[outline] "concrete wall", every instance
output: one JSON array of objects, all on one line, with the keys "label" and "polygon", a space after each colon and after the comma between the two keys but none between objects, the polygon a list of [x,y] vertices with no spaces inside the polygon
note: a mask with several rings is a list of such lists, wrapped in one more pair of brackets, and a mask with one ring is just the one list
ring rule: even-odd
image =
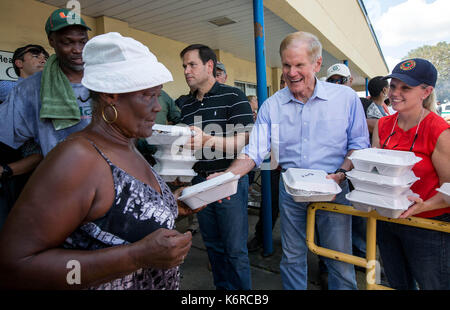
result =
[{"label": "concrete wall", "polygon": [[[32,0],[1,0],[0,5],[0,50],[13,52],[18,47],[31,43],[42,45],[51,55],[54,51],[48,43],[47,37],[44,29],[47,18],[56,7]],[[88,32],[90,38],[99,34],[115,31],[125,36],[130,36],[146,45],[171,72],[175,81],[164,84],[164,89],[171,97],[175,98],[189,91],[184,78],[182,64],[179,54],[186,44],[132,28],[125,22],[104,16],[93,18],[83,15],[81,16],[92,30]],[[252,83],[256,83],[256,69],[254,63],[238,58],[231,54],[216,49],[217,58],[226,65],[228,77],[226,84],[233,85],[235,80]],[[278,90],[278,81],[272,82],[272,69],[267,67],[267,82],[273,91]]]},{"label": "concrete wall", "polygon": [[[378,75],[387,75],[388,71],[378,50],[359,6],[357,0],[315,0],[265,0],[264,5],[296,29],[312,32],[318,36],[324,47],[331,55],[341,60],[347,59],[351,70],[364,77],[372,77]],[[43,45],[51,53],[53,52],[48,43],[44,28],[48,15],[57,8],[35,0],[0,0],[0,50],[13,52],[17,47],[32,43]],[[125,36],[130,36],[142,42],[169,68],[173,75],[174,81],[164,85],[164,89],[174,98],[187,93],[188,88],[185,82],[179,53],[187,44],[128,27],[127,23],[107,17],[102,16],[95,18],[81,15],[92,30],[88,33],[90,37],[107,32],[116,31]],[[256,69],[254,63],[239,58],[230,53],[216,49],[217,58],[225,64],[228,76],[227,84],[232,85],[237,81],[256,83]],[[279,82],[280,68],[267,68],[267,82],[272,94],[279,89]],[[325,74],[321,70],[320,77]]]},{"label": "concrete wall", "polygon": [[[249,82],[255,84],[257,80],[256,69],[255,63],[241,59],[236,57],[232,54],[219,50],[215,50],[218,60],[222,62],[226,66],[227,74],[228,78],[226,84],[234,85],[234,81]],[[273,71],[278,72],[281,68],[271,68],[267,66],[266,69],[266,75],[267,85],[271,90],[271,95],[279,89],[279,84],[277,81],[277,79],[273,80]]]},{"label": "concrete wall", "polygon": [[[13,52],[17,48],[29,44],[37,44],[42,45],[51,55],[53,50],[48,43],[47,37],[45,31],[45,24],[48,17],[52,11],[57,8],[32,0],[0,0],[0,50]],[[89,32],[91,38],[96,32],[96,28],[95,19],[82,15],[82,17],[93,31]]]},{"label": "concrete wall", "polygon": [[[121,33],[122,35],[129,36],[141,42],[149,48],[157,57],[159,61],[163,63],[171,72],[175,81],[164,84],[164,89],[174,98],[175,98],[190,91],[185,82],[181,60],[179,56],[180,52],[187,46],[185,43],[176,41],[139,30],[129,27],[127,23],[108,17],[103,16],[96,19],[97,34],[115,31]],[[219,50],[215,50],[218,60],[225,64],[228,77],[226,84],[233,85],[235,81],[241,81],[245,82],[256,83],[256,69],[254,63],[236,57],[232,54]],[[271,68],[267,67],[267,82],[268,86],[272,87],[271,72]]]},{"label": "concrete wall", "polygon": [[264,0],[265,7],[269,9],[296,29],[313,33],[317,36],[326,50],[337,59],[342,60],[349,60],[350,69],[360,74],[361,76],[370,78],[379,75],[387,75],[389,72],[378,50],[362,11],[357,0],[318,0],[314,1],[308,0]]}]

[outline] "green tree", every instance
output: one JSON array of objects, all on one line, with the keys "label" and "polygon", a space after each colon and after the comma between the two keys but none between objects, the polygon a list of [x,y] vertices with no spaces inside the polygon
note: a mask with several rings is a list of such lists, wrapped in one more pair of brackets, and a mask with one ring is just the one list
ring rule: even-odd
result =
[{"label": "green tree", "polygon": [[433,46],[427,45],[411,50],[406,57],[402,59],[417,58],[423,58],[429,60],[435,66],[438,71],[438,79],[436,85],[436,91],[437,99],[441,101],[441,102],[445,99],[450,100],[450,44],[444,41],[442,41]]}]

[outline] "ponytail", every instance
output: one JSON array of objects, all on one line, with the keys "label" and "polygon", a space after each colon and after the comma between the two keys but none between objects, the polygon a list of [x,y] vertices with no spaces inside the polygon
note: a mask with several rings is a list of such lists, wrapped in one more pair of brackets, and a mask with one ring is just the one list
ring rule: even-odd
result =
[{"label": "ponytail", "polygon": [[[423,100],[423,107],[428,110],[435,113],[437,112],[436,101],[436,95],[434,87],[433,90],[429,96]],[[429,86],[424,86],[427,87]]]}]

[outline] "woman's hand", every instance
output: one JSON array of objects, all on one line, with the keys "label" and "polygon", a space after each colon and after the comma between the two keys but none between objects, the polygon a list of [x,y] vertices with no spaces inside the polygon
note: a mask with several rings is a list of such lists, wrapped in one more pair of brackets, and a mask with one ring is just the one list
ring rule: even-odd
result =
[{"label": "woman's hand", "polygon": [[131,254],[135,263],[136,269],[145,268],[169,269],[182,264],[189,251],[192,244],[192,235],[189,231],[183,234],[175,230],[171,230],[160,228],[139,241],[129,246],[132,247]]},{"label": "woman's hand", "polygon": [[184,182],[180,181],[177,177],[175,180],[176,181],[170,182],[166,182],[169,183],[175,187],[183,187],[183,188],[190,185],[190,182]]},{"label": "woman's hand", "polygon": [[444,119],[450,126],[450,116],[445,116]]},{"label": "woman's hand", "polygon": [[449,205],[445,200],[443,195],[441,193],[437,193],[437,194],[425,201],[420,198],[416,196],[408,196],[407,198],[411,201],[415,202],[414,204],[401,214],[399,218],[404,218],[418,214],[423,212],[435,210],[443,208],[447,208]]},{"label": "woman's hand", "polygon": [[184,216],[194,214],[199,212],[208,206],[206,205],[205,205],[196,209],[192,209],[183,202],[178,200],[177,199],[178,211],[179,216]]},{"label": "woman's hand", "polygon": [[416,202],[398,217],[401,218],[406,218],[422,212],[426,207],[425,203],[424,202],[420,197],[412,196],[408,196],[407,198],[411,201],[412,201]]},{"label": "woman's hand", "polygon": [[177,199],[181,196],[182,191],[187,187],[179,187],[181,188],[177,188],[173,193],[174,196],[177,202],[178,210],[178,216],[184,216],[194,214],[199,212],[204,209],[207,205],[201,207],[194,210],[192,209],[183,202]]}]

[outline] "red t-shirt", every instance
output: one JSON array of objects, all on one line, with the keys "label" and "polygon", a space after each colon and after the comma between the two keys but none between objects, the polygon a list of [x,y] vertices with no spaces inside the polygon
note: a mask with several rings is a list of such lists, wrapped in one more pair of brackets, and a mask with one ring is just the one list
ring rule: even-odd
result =
[{"label": "red t-shirt", "polygon": [[[412,150],[416,156],[423,158],[412,169],[415,175],[421,179],[412,184],[411,190],[418,195],[425,201],[437,193],[436,188],[440,187],[438,175],[432,163],[431,157],[438,139],[442,132],[450,127],[443,118],[432,112],[430,112],[420,123],[419,129],[417,133],[417,137]],[[403,151],[410,151],[417,129],[417,125],[407,131],[402,130],[396,122],[392,136],[391,132],[397,117],[397,112],[395,114],[381,118],[378,123],[379,141],[381,147],[388,141],[384,148]],[[450,207],[446,208],[423,212],[414,216],[428,218],[439,216],[446,213],[450,213]]]}]

